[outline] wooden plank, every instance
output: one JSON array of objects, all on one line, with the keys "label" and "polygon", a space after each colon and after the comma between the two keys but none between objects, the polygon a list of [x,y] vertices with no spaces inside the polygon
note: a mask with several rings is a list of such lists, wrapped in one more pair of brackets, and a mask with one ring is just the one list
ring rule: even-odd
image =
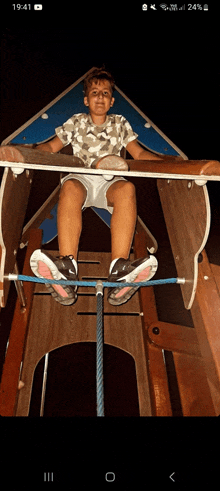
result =
[{"label": "wooden plank", "polygon": [[[215,416],[214,408],[203,362],[200,351],[196,334],[194,329],[183,326],[173,325],[163,322],[158,321],[149,327],[148,332],[150,338],[154,345],[162,348],[166,350],[172,351],[174,360],[183,416]],[[152,332],[156,327],[160,332]]]},{"label": "wooden plank", "polygon": [[[172,411],[167,376],[163,353],[162,349],[153,346],[149,341],[147,333],[149,326],[153,323],[158,321],[158,318],[154,293],[153,287],[148,287],[146,288],[139,288],[139,294],[143,331],[145,351],[145,356],[147,361],[148,367],[149,384],[153,417],[154,416],[172,416]],[[134,236],[134,252],[136,258],[145,257],[147,253],[147,243],[146,232],[140,222],[139,233]]]},{"label": "wooden plank", "polygon": [[20,239],[27,206],[32,182],[33,171],[27,171],[15,177],[12,172],[8,167],[4,172],[2,179],[0,193],[0,242],[1,254],[0,281],[2,286],[0,292],[0,300],[2,308],[6,305],[10,284],[9,282],[4,282],[4,276],[12,272],[13,272]]},{"label": "wooden plank", "polygon": [[203,260],[199,263],[198,280],[197,289],[194,302],[191,309],[193,321],[196,331],[201,353],[204,361],[205,370],[211,393],[216,415],[220,415],[220,299],[218,287],[214,277],[205,251],[203,251],[202,256]]},{"label": "wooden plank", "polygon": [[148,362],[150,382],[152,410],[153,412],[153,416],[162,417],[168,417],[173,415],[172,410],[169,391],[167,375],[163,352],[162,350],[149,343],[148,344]]},{"label": "wooden plank", "polygon": [[195,182],[179,181],[169,181],[158,179],[158,189],[171,246],[178,276],[187,280],[181,287],[185,308],[190,309],[194,300],[196,289],[198,273],[198,256],[205,246],[208,237],[210,226],[210,205],[206,186],[198,186]]},{"label": "wooden plank", "polygon": [[85,167],[83,161],[79,158],[72,155],[68,155],[59,153],[46,152],[31,148],[28,146],[17,145],[15,146],[9,145],[7,146],[0,146],[0,160],[5,161],[12,163],[27,163],[32,165],[37,164],[41,164],[45,166],[51,166],[49,165],[58,166],[62,166],[71,168],[74,167]]},{"label": "wooden plank", "polygon": [[168,351],[177,352],[188,354],[194,356],[201,357],[200,350],[196,334],[195,329],[180,325],[163,322],[158,320],[150,325],[148,329],[148,335],[152,343],[156,346]]},{"label": "wooden plank", "polygon": [[167,376],[166,367],[164,359],[163,350],[151,344],[147,334],[149,326],[153,323],[158,321],[157,313],[153,287],[148,287],[139,289],[140,304],[142,313],[142,321],[144,336],[146,359],[148,364],[149,378],[149,383],[151,398],[152,412],[153,416],[172,416],[172,411]]},{"label": "wooden plank", "polygon": [[151,160],[126,160],[128,164],[131,171],[155,172],[167,174],[171,176],[174,174],[185,175],[197,175],[201,177],[216,176],[220,176],[220,162],[211,160],[182,160],[178,158],[173,158],[167,157],[159,161]]},{"label": "wooden plank", "polygon": [[[198,416],[203,415],[210,416],[215,414],[213,396],[211,397],[210,385],[213,391],[213,383],[207,381],[207,371],[212,370],[208,366],[205,373],[204,366],[210,362],[210,349],[203,340],[197,339],[198,329],[201,331],[202,327],[201,316],[197,320],[196,336],[193,329],[187,328],[183,326],[172,326],[173,332],[168,331],[167,324],[158,320],[157,315],[155,302],[150,288],[142,288],[139,293],[141,298],[141,307],[144,313],[143,320],[148,338],[145,342],[149,369],[151,396],[153,407],[153,414],[160,416],[172,415],[166,368],[163,358],[162,348],[173,351],[174,360],[182,407],[183,412],[185,416],[191,415]],[[144,254],[143,238],[141,236],[136,238],[136,253],[139,257]],[[158,335],[152,332],[153,328],[159,326],[161,333],[161,338],[158,344]],[[167,211],[171,217],[174,213],[175,205],[172,209],[168,206]],[[205,292],[203,298],[199,297],[202,305],[206,304]],[[198,317],[199,311],[195,305],[195,313],[193,320]],[[216,319],[211,319],[210,326],[210,330],[213,323],[216,325]],[[215,302],[215,299],[211,299],[210,295],[210,302]],[[204,360],[201,358],[200,353],[204,356]],[[189,213],[192,211],[189,205]],[[172,234],[175,235],[175,227]],[[217,352],[216,354],[215,364],[217,360]],[[201,351],[201,342],[203,348]],[[211,376],[214,377],[213,371]],[[208,322],[208,314],[206,319]]]},{"label": "wooden plank", "polygon": [[[14,164],[18,164],[13,167],[20,167],[24,164],[23,168],[66,171],[81,168],[85,168],[83,161],[73,155],[66,155],[62,153],[55,153],[45,152],[26,146],[19,145],[13,146],[8,145],[0,147],[0,160],[2,165],[7,167],[9,163]],[[162,174],[171,176],[177,174],[182,176],[186,175],[191,176],[198,176],[198,178],[215,177],[220,178],[220,162],[211,160],[182,160],[178,158],[170,156],[160,160],[126,160],[129,166],[131,175],[135,175],[135,173]],[[126,171],[122,171],[120,175],[129,175]],[[89,171],[94,173],[94,169],[89,169]],[[100,174],[102,171],[95,170]]]},{"label": "wooden plank", "polygon": [[218,264],[210,264],[211,269],[212,273],[214,276],[216,283],[219,293],[220,296],[220,265]]},{"label": "wooden plank", "polygon": [[[78,291],[78,301],[73,305],[68,307],[60,305],[49,295],[35,295],[26,345],[21,379],[24,385],[19,394],[16,416],[22,416],[28,415],[34,372],[36,365],[45,354],[61,346],[81,342],[96,342],[96,297],[94,287],[80,287]],[[148,383],[147,367],[144,346],[141,319],[139,308],[138,294],[134,296],[128,303],[116,308],[108,303],[105,291],[104,308],[104,335],[105,343],[115,346],[130,353],[135,359],[140,412],[141,416],[151,416],[151,407]],[[79,278],[107,278],[111,258],[109,253],[85,253],[79,252]],[[45,287],[41,285],[36,285],[36,293],[44,293]]]},{"label": "wooden plank", "polygon": [[199,417],[208,416],[215,416],[215,411],[204,367],[204,363],[202,359],[194,356],[174,352],[173,354],[181,402],[183,416],[195,416]]},{"label": "wooden plank", "polygon": [[[155,178],[189,180],[193,180],[197,181],[202,185],[206,183],[206,181],[220,181],[220,175],[218,171],[206,175],[198,174],[194,174],[192,168],[189,173],[185,174],[178,171],[173,173],[171,168],[167,168],[167,172],[161,171],[160,173],[160,168],[158,166],[159,161],[157,161],[157,165],[155,165],[155,160],[151,161],[142,161],[144,164],[141,168],[141,170],[135,170],[131,169],[127,171],[111,170],[105,170],[105,174],[116,176],[140,177]],[[19,170],[29,169],[62,172],[71,172],[79,174],[90,174],[103,175],[103,170],[77,166],[72,167],[67,161],[67,165],[54,165],[23,163],[19,162],[15,164],[5,161],[0,160],[0,167],[10,167],[15,168]],[[151,162],[153,170],[148,170],[149,168],[145,166],[146,162],[150,163]],[[141,161],[137,161],[139,166]]]},{"label": "wooden plank", "polygon": [[[19,299],[17,299],[10,333],[9,342],[4,364],[0,388],[0,412],[1,416],[12,416],[15,414],[20,368],[23,357],[24,345],[27,333],[28,324],[31,310],[34,287],[35,287],[34,283],[30,283],[24,282],[24,291],[26,299],[26,308],[21,308]],[[33,251],[40,246],[41,240],[41,231],[35,229],[31,234],[23,269],[23,274],[28,275],[32,274],[30,266],[30,257]]]}]

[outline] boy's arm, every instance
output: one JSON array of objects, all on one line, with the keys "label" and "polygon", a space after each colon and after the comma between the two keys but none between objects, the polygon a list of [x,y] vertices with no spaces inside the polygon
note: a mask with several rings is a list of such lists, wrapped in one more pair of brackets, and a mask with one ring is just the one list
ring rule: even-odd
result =
[{"label": "boy's arm", "polygon": [[56,137],[51,140],[51,141],[41,144],[37,145],[36,148],[37,149],[41,151],[56,153],[60,151],[64,146],[62,142],[57,135]]},{"label": "boy's arm", "polygon": [[134,140],[130,142],[127,144],[126,149],[135,160],[161,160],[162,157],[157,156],[154,154],[150,152],[145,150],[141,147],[137,141],[138,140]]}]

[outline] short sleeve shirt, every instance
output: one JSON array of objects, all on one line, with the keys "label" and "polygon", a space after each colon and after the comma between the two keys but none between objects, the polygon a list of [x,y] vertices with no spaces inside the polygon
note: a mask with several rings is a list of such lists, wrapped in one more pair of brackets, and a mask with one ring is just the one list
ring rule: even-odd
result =
[{"label": "short sleeve shirt", "polygon": [[91,116],[88,114],[80,113],[74,115],[61,126],[55,129],[56,134],[65,146],[71,143],[74,156],[78,157],[82,159],[86,167],[91,167],[93,161],[100,157],[100,158],[110,154],[119,155],[122,147],[126,147],[128,143],[136,139],[139,136],[133,130],[126,118],[121,115],[107,115],[106,120],[102,125],[95,125],[92,120]]}]

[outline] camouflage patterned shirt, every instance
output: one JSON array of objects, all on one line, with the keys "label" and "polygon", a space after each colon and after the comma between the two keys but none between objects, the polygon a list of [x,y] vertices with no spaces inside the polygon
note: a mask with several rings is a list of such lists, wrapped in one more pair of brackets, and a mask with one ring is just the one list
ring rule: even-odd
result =
[{"label": "camouflage patterned shirt", "polygon": [[138,135],[133,130],[130,124],[123,116],[111,114],[106,116],[106,121],[101,125],[95,125],[92,120],[91,116],[88,114],[80,113],[74,115],[61,126],[55,129],[56,134],[65,146],[71,143],[74,156],[81,158],[85,164],[86,167],[90,167],[93,161],[98,157],[103,157],[110,154],[119,155],[122,147],[126,147],[128,143],[136,139]]}]

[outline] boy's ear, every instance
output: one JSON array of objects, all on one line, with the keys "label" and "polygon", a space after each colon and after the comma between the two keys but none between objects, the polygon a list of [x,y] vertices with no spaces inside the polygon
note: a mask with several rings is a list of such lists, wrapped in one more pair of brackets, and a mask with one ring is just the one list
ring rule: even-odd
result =
[{"label": "boy's ear", "polygon": [[87,106],[89,105],[87,96],[85,96],[84,99],[84,105]]},{"label": "boy's ear", "polygon": [[112,96],[110,106],[112,107],[115,101],[115,98],[113,97]]}]

